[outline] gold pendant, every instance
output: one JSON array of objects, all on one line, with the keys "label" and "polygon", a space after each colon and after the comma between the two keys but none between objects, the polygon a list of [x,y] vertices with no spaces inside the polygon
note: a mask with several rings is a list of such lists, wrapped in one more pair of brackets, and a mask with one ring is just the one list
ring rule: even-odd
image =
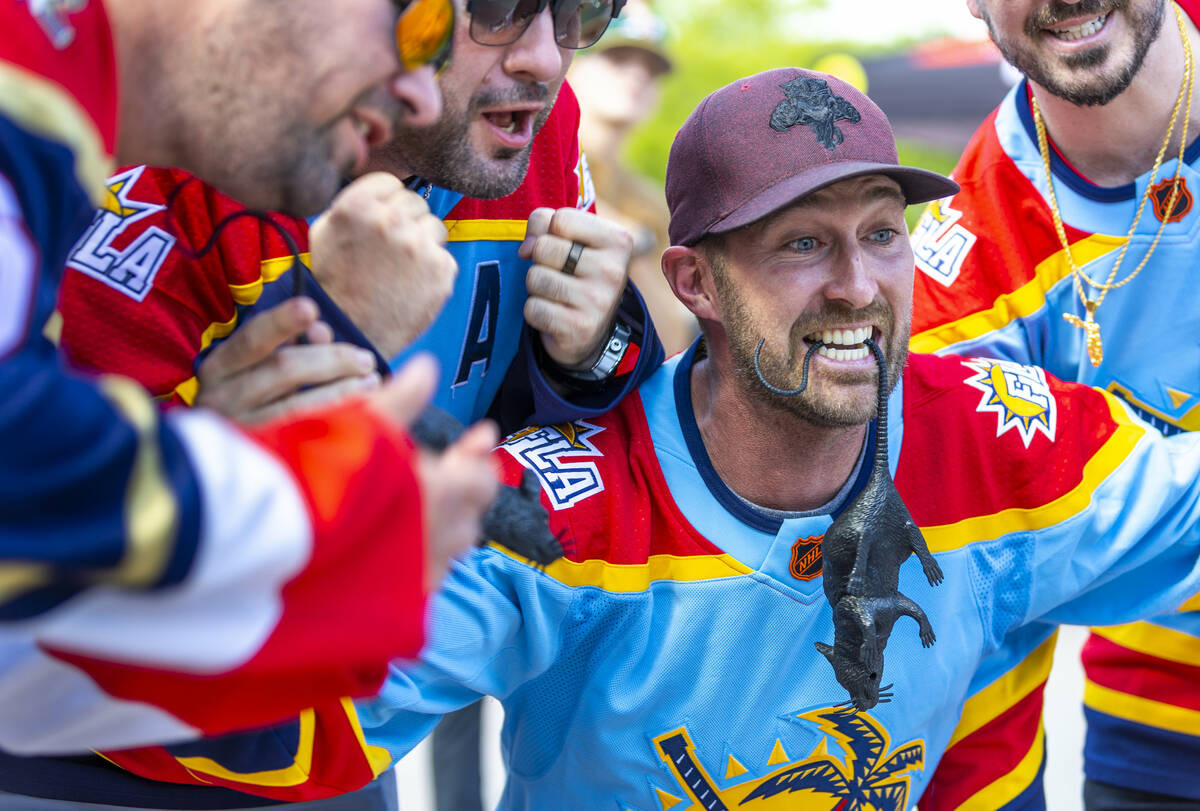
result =
[{"label": "gold pendant", "polygon": [[1103,359],[1103,351],[1100,333],[1100,326],[1093,318],[1098,305],[1098,301],[1086,301],[1085,305],[1086,311],[1086,319],[1081,319],[1076,315],[1068,313],[1063,314],[1064,319],[1069,323],[1084,330],[1086,337],[1086,345],[1089,358],[1093,367],[1098,367]]}]

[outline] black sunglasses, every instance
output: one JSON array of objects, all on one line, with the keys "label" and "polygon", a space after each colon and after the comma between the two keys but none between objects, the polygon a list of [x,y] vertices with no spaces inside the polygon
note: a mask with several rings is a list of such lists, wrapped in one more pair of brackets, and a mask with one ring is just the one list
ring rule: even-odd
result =
[{"label": "black sunglasses", "polygon": [[471,17],[469,36],[480,45],[499,46],[511,44],[520,38],[537,15],[550,6],[552,10],[555,38],[559,47],[574,49],[584,48],[594,44],[606,30],[611,20],[618,16],[626,0],[467,0],[467,10]]}]

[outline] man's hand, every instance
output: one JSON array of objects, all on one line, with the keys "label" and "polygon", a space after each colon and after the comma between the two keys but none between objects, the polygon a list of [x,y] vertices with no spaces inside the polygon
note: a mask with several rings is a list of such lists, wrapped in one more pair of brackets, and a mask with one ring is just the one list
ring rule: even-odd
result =
[{"label": "man's hand", "polygon": [[[310,299],[298,298],[288,300],[251,318],[226,341],[214,349],[197,371],[199,390],[195,405],[212,409],[231,419],[244,423],[252,423],[271,419],[292,411],[311,408],[378,387],[380,381],[373,353],[349,344],[332,342],[332,333],[327,325],[318,321],[318,308]],[[306,334],[310,344],[296,346],[295,339]]]},{"label": "man's hand", "polygon": [[392,358],[419,336],[436,318],[453,289],[458,265],[445,247],[447,232],[441,220],[430,212],[424,200],[389,173],[376,172],[362,176],[344,189],[334,200],[329,210],[314,222],[309,233],[313,277],[385,358]]},{"label": "man's hand", "polygon": [[[633,237],[621,226],[590,213],[571,208],[557,209],[539,208],[530,213],[525,240],[519,248],[519,256],[534,262],[528,272],[526,284],[529,295],[524,310],[526,321],[541,334],[544,347],[551,359],[566,368],[588,368],[598,357],[610,335],[613,319],[626,283],[633,244]],[[583,245],[573,275],[567,275],[562,270],[574,242]]]}]

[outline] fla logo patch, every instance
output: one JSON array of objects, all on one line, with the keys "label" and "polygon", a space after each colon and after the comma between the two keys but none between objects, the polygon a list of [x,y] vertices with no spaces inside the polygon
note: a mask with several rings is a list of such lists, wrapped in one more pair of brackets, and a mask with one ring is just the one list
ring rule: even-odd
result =
[{"label": "fla logo patch", "polygon": [[792,575],[802,581],[810,581],[821,575],[823,563],[821,548],[824,535],[800,538],[793,544],[789,568]]},{"label": "fla logo patch", "polygon": [[97,211],[92,223],[69,255],[67,265],[141,302],[150,291],[155,277],[176,242],[174,237],[156,226],[149,227],[123,248],[116,248],[113,243],[127,228],[145,218],[165,209],[163,205],[137,201],[129,196],[146,167],[139,166],[111,177],[107,183],[105,201]]},{"label": "fla logo patch", "polygon": [[[828,808],[845,811],[907,811],[912,772],[924,769],[925,746],[922,739],[912,740],[892,750],[890,738],[884,726],[868,713],[840,708],[825,708],[791,715],[791,720],[816,727],[821,739],[807,756],[794,759],[777,738],[766,761],[766,774],[756,776],[730,752],[723,779],[715,779],[702,762],[686,726],[653,738],[655,748],[675,780],[682,797],[656,787],[661,808],[714,811],[729,811],[736,808],[773,809]],[[841,757],[831,753],[833,746],[841,750]]]},{"label": "fla logo patch", "polygon": [[997,438],[1013,429],[1017,429],[1026,449],[1039,431],[1053,443],[1056,433],[1057,403],[1050,390],[1044,370],[1011,362],[980,358],[963,360],[963,365],[975,373],[964,382],[984,393],[976,410],[980,413],[991,412],[998,416]]},{"label": "fla logo patch", "polygon": [[565,460],[603,456],[589,439],[606,429],[581,421],[551,426],[527,428],[512,435],[502,443],[501,447],[537,476],[553,507],[557,510],[568,508],[591,496],[604,491],[604,485],[595,462]]},{"label": "fla logo patch", "polygon": [[931,202],[913,230],[911,241],[917,268],[931,278],[946,287],[950,287],[960,275],[964,262],[976,241],[977,237],[958,222],[963,212],[952,209],[949,205],[950,198]]}]

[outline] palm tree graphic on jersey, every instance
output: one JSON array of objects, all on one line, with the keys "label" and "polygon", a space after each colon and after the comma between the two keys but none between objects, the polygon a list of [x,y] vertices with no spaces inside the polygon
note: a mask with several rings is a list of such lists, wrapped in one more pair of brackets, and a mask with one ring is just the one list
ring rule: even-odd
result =
[{"label": "palm tree graphic on jersey", "polygon": [[[820,808],[835,811],[906,811],[910,785],[910,772],[924,767],[924,743],[920,740],[910,742],[890,752],[890,738],[884,728],[867,713],[834,707],[798,714],[796,718],[814,723],[826,735],[804,762],[788,765],[759,780],[752,780],[720,791],[694,755],[695,748],[685,727],[658,737],[655,741],[661,756],[698,806],[705,811],[728,811],[733,808],[763,809],[780,808]],[[827,751],[830,738],[840,745],[845,754],[844,759],[835,757]],[[813,803],[796,804],[804,799],[794,795],[798,792],[807,792]],[[777,741],[776,751],[783,749]]]}]

